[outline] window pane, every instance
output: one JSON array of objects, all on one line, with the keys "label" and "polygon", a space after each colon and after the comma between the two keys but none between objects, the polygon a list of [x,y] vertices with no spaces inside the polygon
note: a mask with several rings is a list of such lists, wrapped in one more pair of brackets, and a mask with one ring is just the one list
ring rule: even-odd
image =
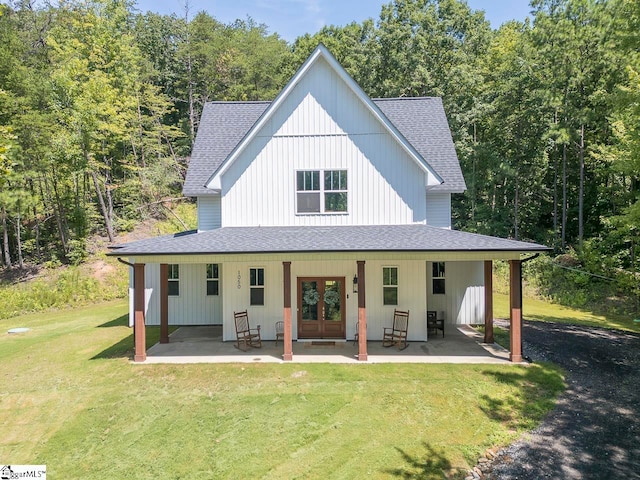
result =
[{"label": "window pane", "polygon": [[168,278],[171,279],[179,279],[179,265],[175,264],[169,264],[168,267]]},{"label": "window pane", "polygon": [[250,304],[253,305],[264,305],[264,288],[251,288],[250,291]]},{"label": "window pane", "polygon": [[330,212],[347,212],[347,193],[325,193],[325,211]]},{"label": "window pane", "polygon": [[445,277],[445,263],[443,262],[434,262],[432,265],[432,276],[435,278],[440,278]]},{"label": "window pane", "polygon": [[168,295],[171,296],[178,296],[179,294],[179,282],[177,281],[169,281],[168,284]]},{"label": "window pane", "polygon": [[383,267],[383,285],[391,285],[396,286],[397,284],[397,267]]},{"label": "window pane", "polygon": [[433,294],[445,294],[445,280],[443,279],[433,279]]},{"label": "window pane", "polygon": [[320,193],[297,193],[297,211],[300,213],[320,213]]},{"label": "window pane", "polygon": [[347,174],[346,170],[335,170],[333,171],[325,171],[324,178],[324,182],[325,190],[347,190]]},{"label": "window pane", "polygon": [[257,277],[257,273],[256,269],[252,268],[250,270],[250,285],[256,285]]},{"label": "window pane", "polygon": [[397,287],[383,287],[383,305],[398,305],[398,296]]},{"label": "window pane", "polygon": [[297,174],[297,190],[299,191],[303,191],[304,189],[304,176],[305,172],[301,171],[298,171]]},{"label": "window pane", "polygon": [[308,172],[311,174],[311,189],[316,191],[320,190],[320,182],[319,171]]},{"label": "window pane", "polygon": [[219,293],[219,289],[218,280],[211,280],[207,281],[207,295],[212,296],[217,296]]},{"label": "window pane", "polygon": [[257,281],[258,281],[257,285],[263,286],[264,284],[264,269],[260,268],[256,270],[258,275]]},{"label": "window pane", "polygon": [[207,264],[206,269],[207,269],[206,278],[209,279],[215,279],[219,278],[218,275],[218,264]]}]

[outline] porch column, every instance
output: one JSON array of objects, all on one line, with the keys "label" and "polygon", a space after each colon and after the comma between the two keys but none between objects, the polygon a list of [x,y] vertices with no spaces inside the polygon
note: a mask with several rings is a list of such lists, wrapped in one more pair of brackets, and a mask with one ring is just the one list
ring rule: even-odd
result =
[{"label": "porch column", "polygon": [[291,262],[286,260],[283,264],[284,302],[284,312],[283,316],[284,324],[284,338],[283,342],[284,346],[283,359],[285,361],[292,361],[292,328],[291,305]]},{"label": "porch column", "polygon": [[358,336],[359,340],[358,345],[358,360],[363,361],[368,361],[367,346],[367,332],[366,313],[365,290],[365,261],[357,261],[358,293]]},{"label": "porch column", "polygon": [[145,264],[136,263],[134,266],[134,362],[142,362],[146,360],[146,346],[145,315],[144,311],[145,303]]},{"label": "porch column", "polygon": [[160,264],[160,341],[161,344],[169,343],[168,313],[168,264]]},{"label": "porch column", "polygon": [[515,362],[522,362],[522,348],[521,343],[522,339],[521,335],[522,321],[521,312],[522,306],[521,287],[521,260],[509,260],[510,268],[510,361]]},{"label": "porch column", "polygon": [[493,316],[493,292],[492,269],[492,261],[490,260],[484,262],[484,289],[485,311],[485,326],[484,343],[494,343]]}]

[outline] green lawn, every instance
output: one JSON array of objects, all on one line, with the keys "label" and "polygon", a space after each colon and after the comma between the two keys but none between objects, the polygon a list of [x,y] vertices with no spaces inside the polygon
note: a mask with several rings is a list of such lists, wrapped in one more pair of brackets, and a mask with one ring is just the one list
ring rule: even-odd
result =
[{"label": "green lawn", "polygon": [[[613,314],[609,315],[600,315],[585,311],[546,302],[542,300],[524,297],[523,302],[523,318],[527,320],[544,321],[574,324],[579,325],[602,327],[636,332],[640,334],[640,323],[634,322],[633,318]],[[494,315],[499,318],[509,319],[509,295],[494,293]]]},{"label": "green lawn", "polygon": [[[563,386],[562,372],[550,365],[519,366],[386,364],[382,365],[282,364],[136,365],[130,363],[132,332],[125,324],[126,302],[120,301],[85,308],[24,316],[0,321],[0,372],[3,378],[0,393],[0,460],[17,464],[45,464],[52,478],[98,479],[111,478],[217,478],[302,478],[306,479],[401,478],[461,478],[462,472],[485,448],[514,440],[523,430],[532,428],[550,408]],[[29,333],[13,335],[5,333],[11,327],[30,327]],[[158,333],[149,327],[150,337]]]}]

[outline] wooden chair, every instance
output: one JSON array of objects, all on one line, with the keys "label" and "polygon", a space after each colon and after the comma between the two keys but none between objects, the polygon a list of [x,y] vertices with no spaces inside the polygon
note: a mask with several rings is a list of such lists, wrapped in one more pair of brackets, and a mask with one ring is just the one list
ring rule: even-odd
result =
[{"label": "wooden chair", "polygon": [[284,322],[282,321],[278,321],[275,325],[275,330],[276,334],[275,339],[275,345],[277,346],[278,341],[280,338],[283,342],[284,340]]},{"label": "wooden chair", "polygon": [[408,347],[407,338],[409,311],[396,310],[394,310],[394,315],[392,327],[385,327],[384,329],[382,346],[387,347],[397,345],[400,350],[402,350]]},{"label": "wooden chair", "polygon": [[359,339],[359,322],[356,322],[355,329],[353,344],[354,346],[358,343]]},{"label": "wooden chair", "polygon": [[260,332],[260,325],[255,329],[250,328],[249,324],[247,311],[234,312],[234,316],[237,342],[235,347],[246,352],[249,347],[259,348],[262,346]]},{"label": "wooden chair", "polygon": [[427,327],[428,333],[434,331],[437,336],[437,331],[440,330],[442,331],[442,335],[444,338],[444,312],[442,312],[442,318],[438,318],[437,311],[427,311]]}]

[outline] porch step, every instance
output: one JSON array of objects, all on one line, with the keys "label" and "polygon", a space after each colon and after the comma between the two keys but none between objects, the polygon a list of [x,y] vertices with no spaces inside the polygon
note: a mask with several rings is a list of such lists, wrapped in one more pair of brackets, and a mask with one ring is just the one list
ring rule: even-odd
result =
[{"label": "porch step", "polygon": [[314,345],[334,345],[337,343],[345,343],[348,341],[345,339],[310,339],[307,338],[303,339],[297,339],[296,341],[299,343],[310,343]]}]

